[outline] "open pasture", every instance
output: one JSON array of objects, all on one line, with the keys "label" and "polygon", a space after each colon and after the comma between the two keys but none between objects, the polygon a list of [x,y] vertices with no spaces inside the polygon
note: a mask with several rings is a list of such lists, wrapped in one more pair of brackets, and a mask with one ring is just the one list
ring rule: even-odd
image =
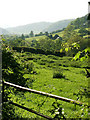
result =
[{"label": "open pasture", "polygon": [[[52,55],[46,55],[48,56],[41,54],[33,54],[28,52],[24,53],[17,53],[16,51],[15,55],[17,56],[17,61],[24,66],[23,72],[25,73],[23,77],[27,78],[27,82],[28,88],[34,89],[40,91],[56,95],[80,101],[84,103],[88,104],[88,78],[86,78],[86,72],[84,67],[87,66],[87,61],[85,62],[75,61],[71,61],[72,59],[72,57],[60,57]],[[25,92],[24,95],[20,95],[18,94],[15,96],[12,95],[12,100],[20,104],[24,104],[25,107],[31,108],[35,110],[48,116],[53,117],[55,116],[55,112],[54,114],[51,114],[51,110],[53,110],[53,104],[54,102],[59,103],[63,111],[64,116],[67,118],[79,118],[87,117],[87,109],[82,106],[80,106],[65,102],[58,100],[56,100],[53,98],[46,97],[41,95],[37,95],[33,93],[31,93]],[[38,117],[34,114],[30,113],[26,111],[16,107],[16,113],[21,115],[24,118],[35,118]],[[61,73],[61,77],[57,75]],[[29,68],[27,67],[28,65],[29,67]]]}]

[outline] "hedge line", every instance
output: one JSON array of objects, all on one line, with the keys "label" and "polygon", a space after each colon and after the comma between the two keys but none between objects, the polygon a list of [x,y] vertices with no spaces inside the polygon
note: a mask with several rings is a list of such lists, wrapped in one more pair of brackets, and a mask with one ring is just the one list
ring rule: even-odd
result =
[{"label": "hedge line", "polygon": [[13,50],[17,50],[17,52],[21,52],[21,51],[25,52],[29,52],[37,54],[42,54],[49,55],[53,55],[62,57],[66,55],[65,54],[64,52],[61,53],[58,51],[53,52],[48,50],[45,51],[41,49],[32,48],[24,47],[13,47]]}]

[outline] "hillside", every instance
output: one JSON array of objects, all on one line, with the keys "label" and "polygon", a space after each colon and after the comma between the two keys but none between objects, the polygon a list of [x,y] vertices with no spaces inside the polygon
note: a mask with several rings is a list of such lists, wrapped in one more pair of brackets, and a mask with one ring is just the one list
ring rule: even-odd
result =
[{"label": "hillside", "polygon": [[87,19],[88,15],[85,15],[85,16],[78,18],[71,22],[70,25],[74,25],[75,27],[75,29],[86,28],[88,28],[88,23]]},{"label": "hillside", "polygon": [[84,38],[87,38],[89,34],[88,23],[88,19],[87,21],[88,15],[85,15],[85,16],[78,18],[70,22],[70,24],[68,24],[68,25],[64,30],[64,31],[56,33],[62,37],[65,37],[63,39],[69,38],[74,35],[76,34]]},{"label": "hillside", "polygon": [[8,34],[10,33],[6,30],[2,28],[0,28],[0,35],[5,34],[3,35]]},{"label": "hillside", "polygon": [[60,30],[67,27],[68,24],[72,21],[74,20],[72,19],[68,20],[64,20],[56,22],[50,25],[50,26],[43,30],[43,32],[48,31],[48,32],[52,32],[58,30]]},{"label": "hillside", "polygon": [[10,32],[16,34],[28,34],[32,31],[34,31],[34,33],[38,33],[42,31],[42,30],[46,28],[50,25],[52,24],[48,22],[37,22],[39,23],[34,23],[21,26],[14,27],[8,28],[6,29]]},{"label": "hillside", "polygon": [[0,34],[6,34],[10,33],[15,34],[28,34],[32,31],[35,33],[33,34],[37,34],[41,32],[45,32],[48,31],[49,33],[55,31],[60,30],[67,27],[69,24],[70,26],[73,25],[74,27],[74,29],[88,28],[87,15],[83,16],[85,17],[78,18],[74,20],[74,19],[63,20],[56,22],[52,23],[48,22],[40,22],[36,23],[28,24],[21,26],[6,28],[7,29],[0,28]]},{"label": "hillside", "polygon": [[73,19],[69,20],[64,20],[52,23],[48,22],[41,22],[30,24],[25,25],[21,26],[14,27],[8,28],[7,29],[10,33],[19,34],[23,34],[21,33],[25,34],[29,34],[32,30],[36,35],[36,33],[45,32],[46,31],[51,32],[55,30],[63,29],[63,28],[67,27],[67,26],[72,20]]}]

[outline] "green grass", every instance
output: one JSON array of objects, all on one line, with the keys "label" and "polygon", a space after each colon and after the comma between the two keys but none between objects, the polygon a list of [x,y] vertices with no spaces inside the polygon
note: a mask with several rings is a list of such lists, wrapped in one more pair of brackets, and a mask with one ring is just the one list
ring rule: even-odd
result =
[{"label": "green grass", "polygon": [[[68,98],[76,100],[79,99],[79,101],[86,103],[88,103],[88,99],[85,92],[84,89],[88,90],[88,80],[86,77],[86,73],[84,68],[82,67],[81,66],[82,63],[78,65],[73,67],[70,64],[70,60],[73,58],[69,57],[59,57],[52,55],[45,55],[26,53],[17,53],[18,56],[23,59],[25,58],[26,59],[30,57],[34,58],[33,60],[29,60],[25,62],[32,62],[34,66],[34,68],[37,74],[29,74],[31,73],[24,74],[25,79],[26,78],[30,78],[28,81],[29,85],[28,83],[28,87],[36,90],[41,91]],[[39,95],[32,93],[25,92],[24,95],[24,96],[19,97],[19,95],[15,96],[13,94],[12,98],[14,102],[18,98],[17,103],[20,103],[18,104],[24,103],[24,106],[31,108],[48,116],[54,117],[54,115],[50,115],[52,114],[47,110],[49,110],[53,108],[52,104],[56,101],[54,98],[51,98]],[[66,118],[73,118],[80,117],[82,106],[76,106],[72,104],[58,100],[58,102],[62,104],[62,106],[64,109],[64,113]],[[21,115],[22,117],[27,118],[33,118],[37,117],[36,115],[25,111],[21,109],[16,107],[16,113]],[[66,78],[53,78],[54,71],[61,71],[65,77]],[[75,61],[71,64],[76,64]],[[29,81],[33,80],[31,84]],[[84,95],[81,95],[78,94],[80,93],[82,94]],[[17,60],[20,61],[20,59]],[[85,62],[85,64],[84,67],[86,64]],[[85,93],[85,96],[84,94],[83,93]],[[24,57],[21,57],[22,56]],[[84,116],[85,118],[85,115]]]},{"label": "green grass", "polygon": [[24,40],[31,42],[29,41],[35,40],[39,41],[37,40],[45,38],[45,35],[41,35],[43,36],[39,36],[28,38],[27,38]]},{"label": "green grass", "polygon": [[61,37],[63,37],[64,31],[62,31],[60,32],[53,34],[54,37],[56,34],[60,36]]}]

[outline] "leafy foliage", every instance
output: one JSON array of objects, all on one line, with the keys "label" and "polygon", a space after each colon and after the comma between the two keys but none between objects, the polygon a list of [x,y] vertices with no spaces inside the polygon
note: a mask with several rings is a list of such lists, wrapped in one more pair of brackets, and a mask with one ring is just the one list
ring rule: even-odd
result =
[{"label": "leafy foliage", "polygon": [[[22,86],[26,86],[26,80],[23,76],[22,71],[21,73],[22,68],[20,68],[20,66],[17,62],[13,55],[13,52],[8,48],[10,47],[5,47],[7,48],[3,48],[2,53],[2,76],[3,74],[2,78],[4,82],[4,80],[15,84],[17,84]],[[11,105],[9,105],[8,101],[12,98],[9,96],[11,92],[13,92],[12,88],[5,86],[3,86],[3,97],[2,95],[3,106],[2,119],[14,119],[16,116],[16,118],[19,117],[15,115],[15,111],[13,110],[15,110],[13,106]],[[13,91],[16,93],[16,90]]]},{"label": "leafy foliage", "polygon": [[83,16],[85,17],[78,18],[70,23],[72,24],[70,25],[74,25],[75,27],[75,29],[82,28],[87,28],[88,27],[88,23],[87,19],[88,15]]},{"label": "leafy foliage", "polygon": [[66,119],[64,115],[64,109],[63,109],[61,104],[58,102],[56,101],[52,103],[53,109],[50,110],[51,114],[54,114],[54,118],[55,120]]},{"label": "leafy foliage", "polygon": [[[55,32],[50,34],[48,32],[44,33],[40,33],[34,37],[35,36],[29,36],[31,37],[25,35],[17,36],[16,35],[12,36],[3,36],[8,39],[7,40],[3,39],[3,52],[2,50],[3,56],[3,65],[2,69],[3,75],[3,80],[7,81],[23,86],[27,86],[31,88],[62,96],[82,101],[86,103],[87,103],[88,91],[88,82],[86,77],[86,73],[84,69],[85,68],[87,68],[88,64],[88,60],[90,52],[90,48],[87,46],[88,42],[88,39],[84,36],[87,35],[88,30],[86,29],[87,25],[86,16],[85,17],[79,18],[72,22],[62,31]],[[6,118],[11,119],[17,118],[19,117],[15,114],[17,113],[21,118],[36,118],[36,116],[31,114],[30,115],[25,111],[22,110],[18,108],[15,108],[7,103],[8,100],[12,100],[20,104],[20,101],[26,105],[40,112],[50,115],[52,114],[53,118],[59,119],[64,118],[62,119],[69,118],[76,118],[74,117],[81,118],[87,118],[88,114],[87,110],[89,110],[83,106],[79,107],[70,105],[65,103],[62,100],[61,103],[60,103],[51,99],[30,93],[25,93],[21,94],[17,92],[14,88],[14,91],[10,86],[9,88],[5,86],[4,85],[3,104],[3,118],[8,119]],[[66,53],[66,56],[62,57],[60,57],[61,52],[62,53]],[[16,51],[14,51],[9,47],[7,46],[11,46],[14,47]],[[63,107],[61,106],[65,106],[64,113],[63,112]],[[74,57],[72,61],[72,56]],[[59,56],[54,56],[54,55],[58,55]],[[11,96],[11,92],[13,93]],[[63,80],[58,80],[61,79]]]}]

